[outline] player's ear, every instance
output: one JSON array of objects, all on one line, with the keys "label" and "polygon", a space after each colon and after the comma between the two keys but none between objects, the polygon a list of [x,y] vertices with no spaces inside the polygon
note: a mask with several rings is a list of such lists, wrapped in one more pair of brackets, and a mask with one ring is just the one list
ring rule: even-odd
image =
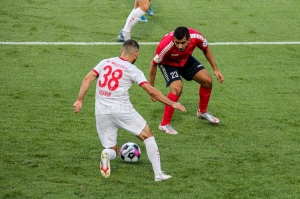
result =
[{"label": "player's ear", "polygon": [[137,58],[139,54],[139,52],[138,50],[135,54],[136,59]]}]

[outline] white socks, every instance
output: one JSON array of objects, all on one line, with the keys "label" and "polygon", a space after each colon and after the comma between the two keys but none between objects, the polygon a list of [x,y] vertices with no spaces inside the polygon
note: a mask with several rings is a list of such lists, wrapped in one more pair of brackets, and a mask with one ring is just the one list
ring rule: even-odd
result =
[{"label": "white socks", "polygon": [[136,25],[139,22],[140,18],[141,17],[146,13],[138,7],[138,8],[132,10],[128,17],[126,21],[126,23],[123,29],[123,31],[128,32],[130,32],[132,27]]},{"label": "white socks", "polygon": [[145,138],[144,143],[146,147],[147,153],[149,159],[152,164],[153,169],[154,173],[155,174],[162,173],[161,169],[160,156],[157,144],[154,137],[150,137],[146,139]]},{"label": "white socks", "polygon": [[103,151],[107,152],[109,155],[110,160],[112,160],[116,158],[116,154],[115,150],[111,149],[104,149]]},{"label": "white socks", "polygon": [[[154,137],[153,136],[144,140],[144,144],[145,144],[148,157],[151,163],[153,168],[154,174],[158,174],[163,172],[161,170],[160,155],[157,144]],[[110,161],[111,160],[115,159],[117,154],[116,154],[115,150],[111,149],[104,149],[103,151],[107,152],[109,156]]]}]

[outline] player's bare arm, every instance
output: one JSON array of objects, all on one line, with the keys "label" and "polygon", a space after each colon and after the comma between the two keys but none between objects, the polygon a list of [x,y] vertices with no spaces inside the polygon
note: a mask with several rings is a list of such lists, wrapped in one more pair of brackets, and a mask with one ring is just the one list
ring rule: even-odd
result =
[{"label": "player's bare arm", "polygon": [[221,83],[221,85],[224,80],[224,78],[222,74],[219,70],[217,66],[212,52],[208,46],[207,50],[203,50],[203,53],[210,64],[213,70],[214,70],[214,74],[220,83]]},{"label": "player's bare arm", "polygon": [[154,86],[155,80],[157,69],[158,64],[155,63],[155,65],[151,60],[150,66],[150,70],[149,74],[150,78],[150,82],[149,82],[151,86],[155,87]]},{"label": "player's bare arm", "polygon": [[[158,64],[154,63],[151,61],[150,66],[150,70],[149,74],[150,80],[150,85],[154,87],[155,80],[157,69]],[[157,100],[155,99],[154,98],[150,96],[152,101],[154,102]]]},{"label": "player's bare arm", "polygon": [[83,100],[85,95],[88,90],[91,83],[97,78],[97,74],[93,71],[90,71],[83,80],[81,85],[80,90],[76,101],[73,105],[75,114],[76,113],[78,113],[82,107]]},{"label": "player's bare arm", "polygon": [[142,84],[141,86],[151,97],[152,98],[163,103],[171,106],[176,109],[180,110],[184,112],[186,112],[186,110],[184,106],[177,102],[174,102],[172,101],[168,98],[160,91],[152,86],[148,83],[144,83],[146,84]]}]

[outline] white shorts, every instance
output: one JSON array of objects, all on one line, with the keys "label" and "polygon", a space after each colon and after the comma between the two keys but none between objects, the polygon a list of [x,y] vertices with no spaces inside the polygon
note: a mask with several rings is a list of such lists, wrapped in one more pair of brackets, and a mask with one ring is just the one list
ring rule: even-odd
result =
[{"label": "white shorts", "polygon": [[117,143],[117,133],[119,128],[125,129],[131,133],[136,136],[140,134],[146,125],[146,122],[144,118],[134,109],[132,109],[132,111],[128,113],[117,113],[102,115],[96,115],[96,124],[97,132],[103,147],[106,148],[112,147],[116,145]]}]

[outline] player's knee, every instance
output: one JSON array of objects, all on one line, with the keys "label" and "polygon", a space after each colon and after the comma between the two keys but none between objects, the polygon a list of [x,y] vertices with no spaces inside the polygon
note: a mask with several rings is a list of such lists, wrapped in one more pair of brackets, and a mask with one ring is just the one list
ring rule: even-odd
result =
[{"label": "player's knee", "polygon": [[202,80],[201,86],[203,86],[205,88],[212,88],[212,80],[211,76],[208,76],[203,82]]},{"label": "player's knee", "polygon": [[181,96],[182,88],[174,88],[176,89],[172,89],[171,92],[177,96]]},{"label": "player's knee", "polygon": [[137,136],[139,139],[143,141],[148,138],[153,136],[152,131],[151,133],[150,127],[146,124],[145,128],[143,129],[141,133]]},{"label": "player's knee", "polygon": [[153,135],[150,131],[148,132],[142,131],[137,137],[142,141],[143,141],[148,138],[153,136]]},{"label": "player's knee", "polygon": [[171,82],[170,88],[171,92],[176,95],[179,96],[181,95],[182,91],[182,86],[181,81],[176,81],[172,83]]}]

